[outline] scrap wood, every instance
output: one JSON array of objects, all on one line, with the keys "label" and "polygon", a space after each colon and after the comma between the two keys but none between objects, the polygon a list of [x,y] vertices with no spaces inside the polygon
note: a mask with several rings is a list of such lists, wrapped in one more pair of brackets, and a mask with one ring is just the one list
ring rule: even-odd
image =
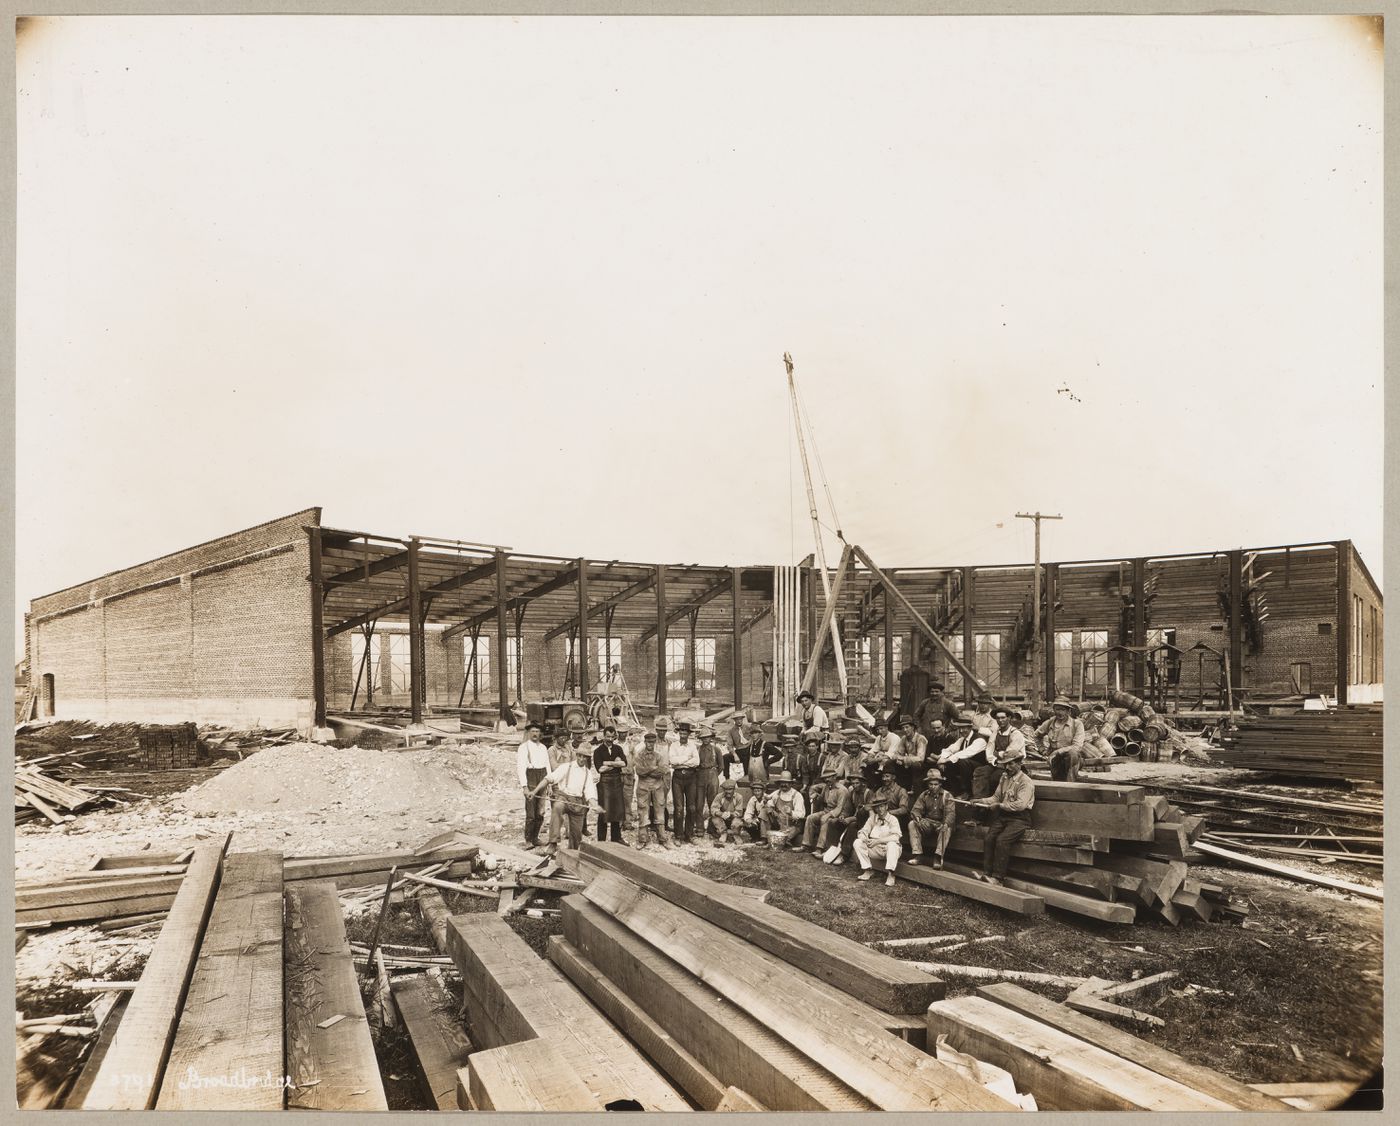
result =
[{"label": "scrap wood", "polygon": [[1066,999],[1065,1004],[1074,1010],[1096,1016],[1113,1016],[1151,1027],[1165,1027],[1165,1021],[1155,1016],[1112,1003],[1101,998],[1101,991],[1108,991],[1112,994],[1115,986],[1122,984],[1091,976],[1083,985],[1076,988]]},{"label": "scrap wood", "polygon": [[934,936],[922,938],[903,938],[873,941],[867,944],[874,946],[903,947],[923,945],[929,945],[947,942],[955,942],[963,940],[967,937],[961,934]]},{"label": "scrap wood", "polygon": [[1090,979],[1080,977],[1015,970],[1005,970],[945,963],[914,962],[917,967],[937,976],[962,977],[980,980],[1001,981],[1018,981],[1072,988],[1077,988]]},{"label": "scrap wood", "polygon": [[403,879],[417,884],[431,886],[469,895],[492,899],[498,899],[498,892],[485,890],[481,887],[471,886],[466,884],[442,880],[430,876],[426,876],[411,872],[403,872]]},{"label": "scrap wood", "polygon": [[1242,866],[1254,868],[1269,873],[1346,892],[1377,901],[1383,900],[1383,889],[1354,883],[1272,862],[1258,857],[1252,857],[1208,843],[1199,842],[1194,846],[1201,852]]}]

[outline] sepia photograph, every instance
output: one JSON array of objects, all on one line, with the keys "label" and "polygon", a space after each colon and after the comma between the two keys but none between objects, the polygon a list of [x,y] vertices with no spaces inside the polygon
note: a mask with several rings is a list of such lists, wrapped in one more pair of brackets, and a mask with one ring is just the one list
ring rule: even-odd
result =
[{"label": "sepia photograph", "polygon": [[529,1112],[1124,1111],[1291,1113],[1383,1109],[1384,25],[1381,15],[766,15],[21,15],[15,31],[14,790],[16,1105],[20,1110]]}]

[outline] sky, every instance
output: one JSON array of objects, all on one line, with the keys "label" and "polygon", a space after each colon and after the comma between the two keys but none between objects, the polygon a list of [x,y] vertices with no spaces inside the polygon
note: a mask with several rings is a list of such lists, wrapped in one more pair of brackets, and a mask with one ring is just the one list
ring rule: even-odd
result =
[{"label": "sky", "polygon": [[813,549],[781,355],[791,353],[841,528],[885,566],[1023,563],[1033,552],[1028,510],[1063,515],[1043,527],[1046,560],[1118,557],[1351,538],[1378,579],[1382,569],[1382,73],[1379,29],[1341,17],[575,18],[53,17],[24,22],[18,44],[16,621],[32,597],[315,504],[329,526],[502,544],[531,553],[720,565],[795,562]]}]

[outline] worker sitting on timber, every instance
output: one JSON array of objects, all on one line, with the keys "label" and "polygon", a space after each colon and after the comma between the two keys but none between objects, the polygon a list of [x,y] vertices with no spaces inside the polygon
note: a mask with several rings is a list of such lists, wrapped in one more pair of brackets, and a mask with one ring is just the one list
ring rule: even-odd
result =
[{"label": "worker sitting on timber", "polygon": [[777,791],[777,783],[771,780],[761,784],[757,783],[753,785],[750,798],[745,804],[742,820],[742,827],[752,841],[758,841],[766,828],[766,805],[768,797]]},{"label": "worker sitting on timber", "polygon": [[936,767],[926,773],[924,790],[915,801],[910,813],[908,827],[910,842],[909,864],[918,864],[925,853],[925,842],[931,838],[935,841],[934,868],[943,868],[946,851],[956,825],[956,804],[952,796],[942,789],[942,775]]},{"label": "worker sitting on timber", "polygon": [[974,800],[971,804],[992,809],[991,820],[984,841],[984,854],[981,880],[1001,885],[1006,876],[1012,849],[1027,831],[1035,799],[1035,783],[1024,770],[1023,760],[1012,759],[1007,765],[995,792],[991,797]]},{"label": "worker sitting on timber", "polygon": [[1024,760],[1027,750],[1027,738],[1012,722],[1019,717],[1006,705],[995,705],[992,710],[994,725],[986,752],[988,763],[988,781],[984,784],[974,775],[973,797],[984,797],[994,791],[1009,761],[1016,759]]},{"label": "worker sitting on timber", "polygon": [[858,878],[864,881],[872,878],[872,854],[883,858],[886,872],[886,886],[895,886],[895,872],[901,852],[901,829],[898,821],[890,811],[888,802],[876,793],[868,804],[869,817],[856,836],[853,844],[854,852],[862,870]]},{"label": "worker sitting on timber", "polygon": [[726,777],[720,785],[718,793],[710,807],[710,825],[715,837],[715,848],[727,842],[738,842],[743,825],[743,813],[744,803],[734,779]]},{"label": "worker sitting on timber", "polygon": [[551,850],[557,848],[561,827],[567,823],[569,847],[578,849],[584,840],[586,815],[590,808],[597,810],[597,776],[591,764],[592,750],[580,742],[576,747],[573,761],[556,766],[532,792],[537,793],[548,785],[552,795],[551,825],[549,843]]},{"label": "worker sitting on timber", "polygon": [[840,866],[853,854],[854,841],[865,819],[864,808],[873,792],[862,773],[853,773],[847,778],[849,791],[846,801],[831,822],[822,839],[827,842],[827,849],[822,855],[822,861]]},{"label": "worker sitting on timber", "polygon": [[820,857],[828,846],[827,837],[834,826],[839,834],[839,826],[832,825],[842,814],[850,793],[850,786],[844,771],[840,774],[831,776],[820,790],[819,798],[814,798],[803,826],[802,847]]},{"label": "worker sitting on timber", "polygon": [[625,843],[622,833],[623,823],[626,817],[626,805],[623,773],[627,763],[627,757],[621,745],[617,743],[615,724],[609,723],[604,726],[601,739],[594,745],[592,755],[594,767],[598,775],[599,804],[602,810],[597,822],[597,838],[600,842],[610,837],[613,842]]},{"label": "worker sitting on timber", "polygon": [[824,733],[830,731],[830,722],[826,712],[816,701],[814,695],[809,691],[805,690],[799,693],[796,701],[800,709],[803,731],[817,729]]},{"label": "worker sitting on timber", "polygon": [[525,798],[525,821],[524,832],[526,847],[533,848],[538,847],[538,835],[544,821],[544,799],[531,793],[548,774],[551,767],[548,750],[540,741],[540,726],[536,723],[529,723],[525,730],[525,738],[517,748],[517,776]]},{"label": "worker sitting on timber", "polygon": [[798,770],[793,773],[799,789],[808,796],[813,785],[820,777],[820,760],[822,755],[826,733],[820,729],[810,728],[803,733],[800,753],[798,757]]},{"label": "worker sitting on timber", "polygon": [[672,824],[673,836],[682,843],[690,843],[702,830],[700,807],[700,755],[698,745],[691,740],[693,726],[685,720],[677,724],[678,742],[669,749],[672,774]]},{"label": "worker sitting on timber", "polygon": [[657,736],[652,732],[644,732],[642,749],[634,756],[633,767],[636,778],[633,803],[637,806],[637,848],[645,847],[649,834],[653,834],[658,844],[672,848],[665,829],[665,813],[667,760],[664,752],[658,747]]},{"label": "worker sitting on timber", "polygon": [[872,795],[886,802],[890,815],[896,817],[902,824],[907,817],[910,806],[909,794],[898,782],[893,765],[887,764],[883,769],[881,775],[881,783]]},{"label": "worker sitting on timber", "polygon": [[929,742],[927,738],[916,730],[916,726],[912,718],[904,718],[898,749],[887,760],[894,767],[896,778],[906,790],[913,790],[922,774],[926,764]]},{"label": "worker sitting on timber", "polygon": [[986,737],[974,731],[970,714],[967,718],[959,717],[953,724],[954,739],[938,756],[936,762],[943,772],[950,789],[956,796],[964,797],[987,796],[973,794],[973,779],[977,767],[988,765],[985,754],[988,741]]},{"label": "worker sitting on timber", "polygon": [[880,760],[896,751],[900,743],[899,735],[889,730],[891,721],[880,715],[874,722],[874,738],[868,747],[868,754],[871,758]]},{"label": "worker sitting on timber", "polygon": [[942,719],[946,730],[951,729],[951,725],[959,716],[959,710],[954,702],[944,697],[944,686],[942,682],[935,680],[930,682],[926,698],[915,711],[914,718],[920,733],[932,742],[932,725],[934,720]]},{"label": "worker sitting on timber", "polygon": [[1078,782],[1078,769],[1085,737],[1084,726],[1077,717],[1078,709],[1065,695],[1058,695],[1052,703],[1053,715],[1036,729],[1036,735],[1049,759],[1052,781]]},{"label": "worker sitting on timber", "polygon": [[789,846],[796,844],[799,839],[806,814],[806,806],[801,792],[794,787],[794,780],[786,771],[776,779],[777,788],[765,801],[765,827],[770,832],[779,832],[784,835],[783,844]]}]

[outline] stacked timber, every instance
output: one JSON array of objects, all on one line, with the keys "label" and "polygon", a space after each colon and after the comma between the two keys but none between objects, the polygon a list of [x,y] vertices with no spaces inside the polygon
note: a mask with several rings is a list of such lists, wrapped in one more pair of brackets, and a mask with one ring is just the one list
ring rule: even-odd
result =
[{"label": "stacked timber", "polygon": [[1377,783],[1382,779],[1383,709],[1378,705],[1361,705],[1329,711],[1300,711],[1294,715],[1250,717],[1224,739],[1225,749],[1216,756],[1223,764],[1293,776]]},{"label": "stacked timber", "polygon": [[56,825],[75,820],[72,813],[109,800],[102,795],[59,781],[32,765],[16,763],[14,789],[15,797],[15,824],[21,824],[30,820],[45,818]]},{"label": "stacked timber", "polygon": [[959,822],[949,847],[948,860],[942,870],[900,863],[898,877],[1023,914],[1040,914],[1048,907],[1104,921],[1127,924],[1155,916],[1175,925],[1188,918],[1207,922],[1219,916],[1239,921],[1246,911],[1222,887],[1192,879],[1186,861],[1187,852],[1205,829],[1204,818],[1186,815],[1162,796],[1150,796],[1142,786],[1038,781],[1030,828],[1012,849],[1009,874],[1002,887],[978,880],[987,828],[982,822]]}]

